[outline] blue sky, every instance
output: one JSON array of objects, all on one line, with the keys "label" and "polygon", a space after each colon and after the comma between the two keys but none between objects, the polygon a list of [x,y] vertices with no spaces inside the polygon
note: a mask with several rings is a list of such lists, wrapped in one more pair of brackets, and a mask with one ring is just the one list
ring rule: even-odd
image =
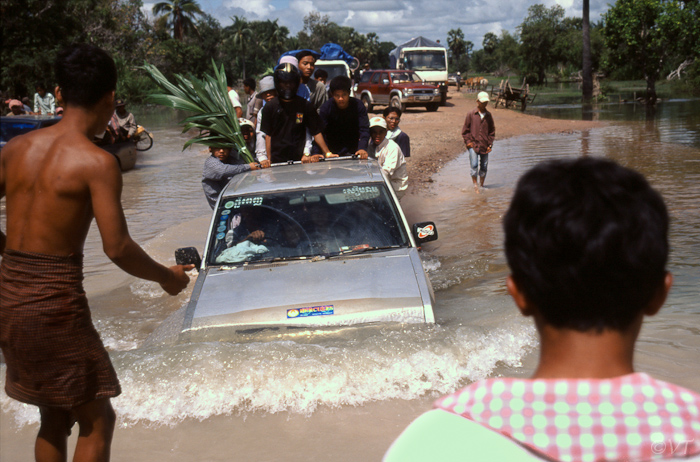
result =
[{"label": "blue sky", "polygon": [[[499,34],[502,29],[512,33],[527,15],[527,9],[533,4],[542,3],[549,7],[557,3],[565,8],[567,16],[581,16],[582,0],[502,0],[490,2],[483,0],[362,0],[340,1],[336,0],[197,0],[203,10],[214,17],[224,26],[232,22],[230,18],[235,15],[243,16],[249,20],[278,19],[278,23],[288,27],[293,36],[303,27],[303,17],[311,11],[317,11],[338,24],[352,27],[361,33],[376,32],[381,41],[391,41],[398,44],[420,35],[446,43],[447,32],[451,29],[461,28],[466,38],[475,44],[475,50],[480,48],[485,33],[492,32]],[[590,0],[590,19],[597,22],[608,7],[608,0]],[[144,3],[144,9],[150,12],[154,3]]]}]

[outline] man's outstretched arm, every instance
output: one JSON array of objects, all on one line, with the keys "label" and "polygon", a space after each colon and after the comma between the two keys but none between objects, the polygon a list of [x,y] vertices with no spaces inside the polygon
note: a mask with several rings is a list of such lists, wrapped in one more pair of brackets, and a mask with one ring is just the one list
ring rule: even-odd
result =
[{"label": "man's outstretched arm", "polygon": [[121,204],[122,176],[116,164],[109,164],[105,161],[100,175],[91,175],[89,185],[94,215],[102,238],[104,252],[113,262],[123,270],[132,275],[140,278],[158,282],[166,292],[172,295],[176,295],[186,287],[189,281],[189,276],[184,272],[194,268],[194,265],[176,265],[168,268],[152,259],[130,236]]}]

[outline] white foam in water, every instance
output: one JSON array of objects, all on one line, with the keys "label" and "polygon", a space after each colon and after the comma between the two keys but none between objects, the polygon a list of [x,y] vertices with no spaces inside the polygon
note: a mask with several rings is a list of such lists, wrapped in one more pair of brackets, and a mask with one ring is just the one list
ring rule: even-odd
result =
[{"label": "white foam in water", "polygon": [[[138,422],[157,425],[173,425],[187,418],[204,419],[215,415],[242,414],[258,411],[273,413],[286,411],[310,416],[319,406],[339,407],[395,398],[412,399],[429,394],[437,395],[450,392],[467,383],[488,376],[499,363],[517,367],[522,356],[534,346],[536,337],[531,326],[516,319],[490,332],[480,333],[471,328],[431,326],[380,328],[364,338],[343,339],[324,344],[300,344],[289,340],[264,343],[235,344],[229,343],[205,343],[139,350],[112,352],[111,356],[121,381],[123,394],[112,401],[123,427]],[[17,425],[36,423],[39,415],[32,406],[24,406],[2,395],[3,412],[11,412]]]},{"label": "white foam in water", "polygon": [[138,297],[142,299],[149,300],[160,298],[164,296],[163,290],[158,283],[146,280],[138,279],[130,285],[131,292]]}]

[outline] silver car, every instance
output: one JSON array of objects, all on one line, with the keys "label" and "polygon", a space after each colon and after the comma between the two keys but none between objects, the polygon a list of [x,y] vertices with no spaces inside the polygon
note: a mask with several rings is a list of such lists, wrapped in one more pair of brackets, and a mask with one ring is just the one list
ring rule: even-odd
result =
[{"label": "silver car", "polygon": [[[215,207],[197,278],[189,304],[178,322],[179,341],[235,339],[237,334],[268,328],[342,326],[381,322],[434,323],[432,286],[423,268],[417,245],[438,238],[433,222],[417,223],[410,229],[389,182],[375,160],[337,159],[312,164],[278,165],[268,169],[247,172],[234,177],[223,191]],[[200,258],[196,249],[187,248],[176,251],[178,263],[194,262]]]}]

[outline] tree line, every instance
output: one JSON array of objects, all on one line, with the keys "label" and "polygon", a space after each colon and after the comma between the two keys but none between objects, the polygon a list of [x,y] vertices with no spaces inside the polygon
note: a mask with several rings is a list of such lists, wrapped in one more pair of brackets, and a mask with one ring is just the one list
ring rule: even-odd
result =
[{"label": "tree line", "polygon": [[[169,78],[176,74],[200,76],[211,68],[211,59],[224,65],[228,77],[233,81],[249,76],[260,77],[270,72],[282,51],[304,48],[318,49],[327,42],[337,43],[358,59],[374,68],[388,67],[388,53],[397,45],[380,39],[374,31],[363,35],[353,28],[336,24],[328,16],[313,12],[304,17],[302,29],[294,36],[276,20],[252,21],[240,16],[232,16],[230,25],[222,26],[218,19],[204,13],[196,0],[165,0],[154,5],[152,19],[143,14],[142,0],[2,0],[2,47],[0,51],[0,90],[12,97],[33,95],[35,85],[40,83],[53,88],[52,64],[55,53],[69,43],[80,41],[98,45],[113,54],[119,70],[118,97],[138,102],[156,87],[140,68],[146,62],[155,65]],[[589,24],[591,68],[615,80],[646,79],[651,93],[656,81],[675,71],[691,91],[700,92],[700,0],[617,0],[598,23]],[[525,75],[530,82],[543,83],[549,79],[567,79],[580,74],[582,68],[583,30],[588,27],[580,17],[566,17],[563,7],[537,4],[530,7],[525,18],[514,32],[486,33],[479,49],[465,38],[461,28],[448,30],[447,36],[451,71],[501,75]]]},{"label": "tree line", "polygon": [[[671,74],[682,78],[684,87],[695,94],[700,94],[700,0],[617,0],[597,23],[591,23],[589,33],[592,70],[614,80],[646,79],[648,97],[655,99],[655,83]],[[451,29],[448,33],[451,70],[475,74],[524,75],[530,83],[544,84],[548,79],[563,80],[581,77],[582,65],[584,20],[580,17],[566,17],[564,9],[557,4],[549,8],[537,3],[528,9],[528,14],[514,32],[502,30],[499,35],[491,32],[484,35],[481,49],[474,51],[474,44],[465,39],[462,29]]]},{"label": "tree line", "polygon": [[203,12],[195,0],[165,0],[154,5],[152,19],[142,12],[142,0],[2,0],[2,47],[0,51],[0,89],[8,98],[33,95],[37,83],[53,89],[52,62],[58,51],[72,42],[88,42],[101,47],[112,54],[119,72],[117,95],[132,102],[140,101],[157,87],[140,68],[146,62],[156,65],[168,79],[176,74],[200,76],[211,70],[211,59],[224,65],[229,80],[233,82],[249,76],[258,77],[270,73],[281,53],[288,50],[307,48],[318,50],[327,42],[337,43],[362,62],[368,62],[373,67],[389,67],[388,53],[396,44],[380,41],[376,33],[361,34],[352,27],[341,26],[331,21],[328,16],[313,12],[303,18],[303,27],[296,36],[275,20],[251,21],[239,16],[232,17],[230,25],[222,26],[218,19]]}]

